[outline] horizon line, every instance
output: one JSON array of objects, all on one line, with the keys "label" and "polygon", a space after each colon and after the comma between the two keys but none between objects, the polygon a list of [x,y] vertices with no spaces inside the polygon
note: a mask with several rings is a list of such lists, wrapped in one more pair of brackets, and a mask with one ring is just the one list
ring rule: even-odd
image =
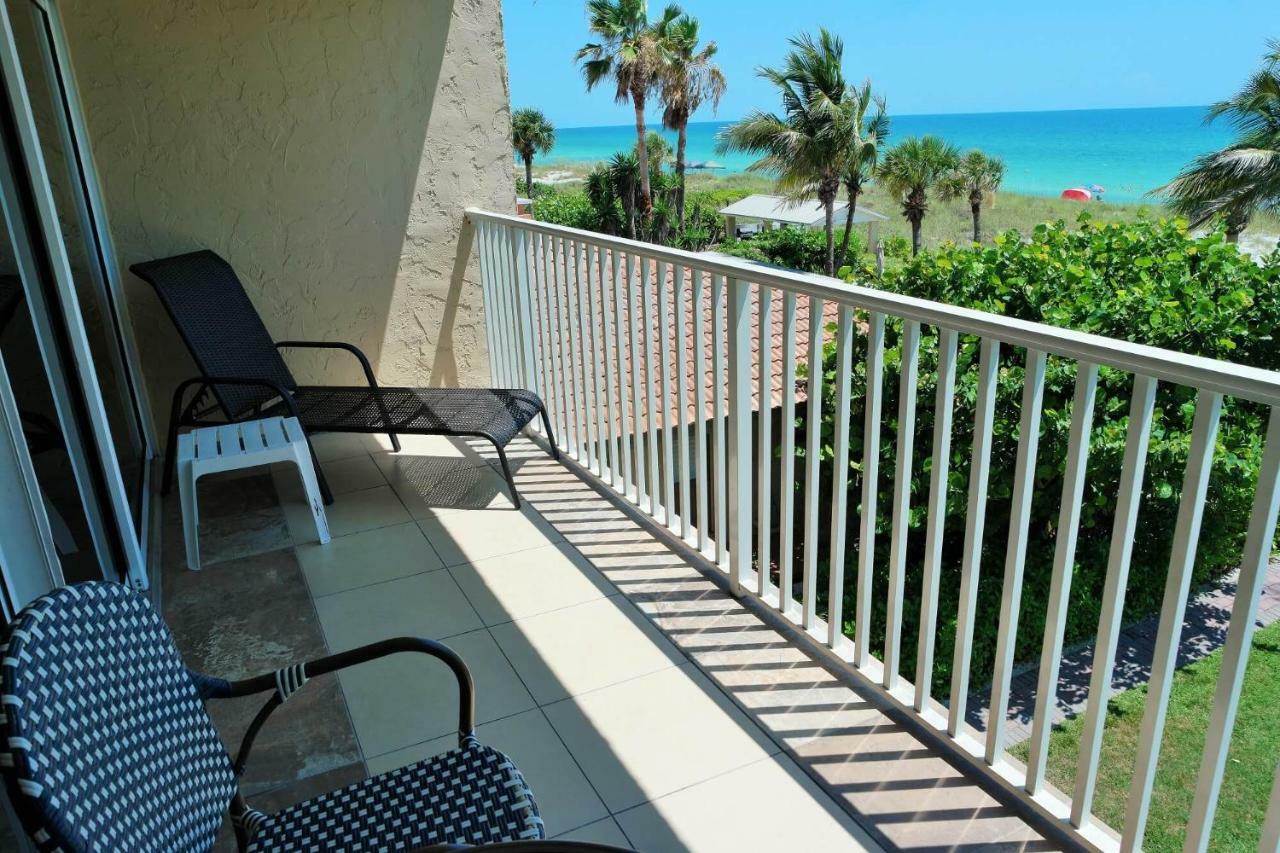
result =
[{"label": "horizon line", "polygon": [[[1210,104],[1187,104],[1185,105],[1132,106],[1124,107],[1082,107],[1024,110],[957,111],[952,112],[888,113],[889,119],[953,116],[1022,115],[1058,113],[1182,109],[1198,108],[1207,109]],[[634,123],[628,122],[616,124],[584,125],[579,124],[562,126],[560,130],[612,128],[634,128]],[[689,126],[701,124],[717,124],[735,121],[740,119],[725,118],[688,122]],[[646,116],[646,123],[651,130],[662,131],[660,117],[651,120]]]}]

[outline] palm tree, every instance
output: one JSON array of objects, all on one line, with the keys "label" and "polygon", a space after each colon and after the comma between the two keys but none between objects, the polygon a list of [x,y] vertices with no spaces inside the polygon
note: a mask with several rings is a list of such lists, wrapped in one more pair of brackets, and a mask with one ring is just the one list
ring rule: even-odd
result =
[{"label": "palm tree", "polygon": [[973,243],[981,243],[981,206],[988,193],[994,195],[1002,182],[1005,172],[1005,166],[1002,160],[973,149],[967,153],[942,183],[941,190],[945,198],[968,198],[973,224]]},{"label": "palm tree", "polygon": [[664,61],[661,76],[661,95],[664,105],[663,126],[677,133],[675,168],[678,185],[676,197],[676,219],[683,226],[684,212],[687,127],[690,118],[705,102],[710,102],[714,113],[727,86],[722,70],[711,61],[717,50],[716,42],[710,42],[699,51],[699,22],[686,14],[672,20],[663,19],[655,28]]},{"label": "palm tree", "polygon": [[649,164],[654,173],[659,173],[665,165],[672,161],[673,153],[672,147],[666,138],[656,131],[651,130],[646,133],[645,147]]},{"label": "palm tree", "polygon": [[842,70],[843,42],[823,28],[816,39],[807,34],[790,39],[792,47],[780,69],[762,67],[756,72],[777,87],[784,108],[781,115],[756,111],[720,132],[717,151],[746,151],[760,156],[747,170],[775,174],[777,190],[795,199],[817,198],[825,210],[826,251],[825,272],[834,275],[834,203],[841,185],[841,168],[850,124],[842,115],[846,86]]},{"label": "palm tree", "polygon": [[1236,242],[1252,215],[1259,212],[1280,210],[1280,40],[1269,41],[1263,65],[1231,99],[1212,105],[1206,117],[1206,123],[1221,117],[1227,118],[1240,134],[1236,141],[1221,150],[1203,155],[1192,162],[1172,182],[1152,192],[1169,197],[1171,208],[1196,226],[1217,215],[1224,216],[1228,241]]},{"label": "palm tree", "polygon": [[[872,94],[870,80],[865,80],[861,88],[850,88],[846,98],[846,114],[851,126],[847,136],[848,142],[842,179],[848,200],[845,227],[839,254],[839,265],[846,264],[858,197],[874,175],[881,147],[886,142],[889,132],[889,120],[885,112],[885,98]],[[876,111],[868,118],[867,113],[872,106]]]},{"label": "palm tree", "polygon": [[[645,145],[646,130],[644,112],[648,96],[657,85],[661,59],[654,32],[648,21],[646,0],[589,0],[586,5],[590,32],[599,37],[600,41],[587,43],[576,52],[588,91],[607,79],[615,84],[615,98],[618,103],[631,102],[634,108],[638,158],[640,162],[640,185],[642,213],[647,216],[652,207],[648,160]],[[662,21],[673,20],[682,14],[677,6],[667,6]]]},{"label": "palm tree", "polygon": [[901,198],[903,216],[911,223],[913,256],[918,255],[921,248],[921,226],[928,209],[928,194],[958,165],[960,154],[954,146],[934,135],[907,138],[885,154],[878,170],[878,176],[893,194]]},{"label": "palm tree", "polygon": [[532,198],[533,190],[532,166],[535,153],[547,153],[553,148],[555,140],[555,128],[540,110],[529,108],[524,108],[515,111],[512,115],[513,148],[525,163],[526,191]]},{"label": "palm tree", "polygon": [[641,171],[639,156],[635,153],[617,152],[607,167],[610,182],[623,208],[628,237],[634,240],[637,236],[636,216],[637,194],[643,177],[647,177],[647,173]]}]

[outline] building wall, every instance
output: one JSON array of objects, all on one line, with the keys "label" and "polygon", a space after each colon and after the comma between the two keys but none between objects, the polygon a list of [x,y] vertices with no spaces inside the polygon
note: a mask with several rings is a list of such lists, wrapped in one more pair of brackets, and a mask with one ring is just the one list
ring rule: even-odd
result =
[{"label": "building wall", "polygon": [[[353,341],[368,353],[382,381],[411,384],[484,384],[488,377],[478,273],[469,241],[459,242],[466,205],[510,211],[514,201],[505,54],[499,0],[60,0],[111,228],[122,267],[138,261],[208,247],[233,264],[274,337]],[[194,368],[148,286],[125,272],[133,319],[158,421],[166,417],[171,387]],[[301,380],[355,380],[359,375],[348,355],[290,354]]]}]

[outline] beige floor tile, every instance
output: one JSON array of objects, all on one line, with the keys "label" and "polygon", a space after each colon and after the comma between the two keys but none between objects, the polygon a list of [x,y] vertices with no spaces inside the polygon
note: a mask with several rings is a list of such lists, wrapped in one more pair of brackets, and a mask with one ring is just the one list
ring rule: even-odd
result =
[{"label": "beige floor tile", "polygon": [[316,543],[297,546],[296,552],[313,596],[323,596],[371,584],[440,569],[444,564],[413,521],[399,525],[341,536],[324,545]]},{"label": "beige floor tile", "polygon": [[[443,663],[420,654],[400,654],[342,671],[339,677],[364,756],[378,756],[416,743],[456,733],[459,726],[457,681]],[[475,681],[476,721],[486,722],[535,708],[533,700],[487,631],[481,630],[449,638],[445,643],[463,658]]]},{"label": "beige floor tile", "polygon": [[311,442],[317,458],[321,463],[330,461],[387,450],[390,446],[389,441],[385,435],[377,435],[350,433],[323,433],[311,437]]},{"label": "beige floor tile", "polygon": [[330,650],[336,652],[384,639],[405,636],[433,639],[448,637],[482,627],[480,620],[448,572],[431,572],[350,590],[317,598],[315,604]]},{"label": "beige floor tile", "polygon": [[515,511],[505,481],[486,464],[471,457],[412,456],[399,454],[381,454],[374,459],[382,473],[415,518],[425,518],[442,512],[487,509]]},{"label": "beige floor tile", "polygon": [[[478,726],[477,736],[481,742],[508,755],[521,771],[533,792],[549,837],[608,817],[608,812],[540,710],[532,710]],[[449,750],[457,745],[457,736],[449,736],[369,759],[370,774],[381,773]]]},{"label": "beige floor tile", "polygon": [[775,756],[692,786],[618,815],[616,819],[638,849],[649,851],[676,851],[731,850],[740,853],[787,851],[873,851],[882,849],[850,818],[837,807],[784,756]]},{"label": "beige floor tile", "polygon": [[472,455],[464,439],[438,435],[399,435],[401,450],[397,452],[390,451],[388,442],[388,452],[394,455],[416,456],[459,457]]},{"label": "beige floor tile", "polygon": [[527,506],[521,512],[514,512],[510,508],[445,511],[435,511],[419,516],[420,527],[446,565],[455,565],[527,550],[562,540],[562,536],[533,510]]},{"label": "beige floor tile", "polygon": [[684,659],[634,608],[617,595],[496,626],[491,631],[541,705],[683,663]]},{"label": "beige floor tile", "polygon": [[386,484],[384,477],[370,455],[361,455],[325,462],[321,466],[332,493],[338,495],[367,489]]},{"label": "beige floor tile", "polygon": [[598,599],[615,592],[611,585],[567,545],[549,545],[451,567],[450,571],[486,625],[495,625]]},{"label": "beige floor tile", "polygon": [[615,813],[761,759],[777,750],[770,740],[698,671],[690,664],[637,678],[545,707],[546,714],[611,811]]},{"label": "beige floor tile", "polygon": [[[384,485],[365,490],[336,496],[333,504],[325,508],[327,520],[331,536],[335,538],[353,533],[381,528],[410,521],[410,516],[390,486]],[[294,543],[316,543],[314,524],[309,508],[301,501],[291,500],[284,505]]]},{"label": "beige floor tile", "polygon": [[629,842],[614,819],[610,817],[584,826],[556,837],[562,840],[612,845],[623,849],[632,849]]}]

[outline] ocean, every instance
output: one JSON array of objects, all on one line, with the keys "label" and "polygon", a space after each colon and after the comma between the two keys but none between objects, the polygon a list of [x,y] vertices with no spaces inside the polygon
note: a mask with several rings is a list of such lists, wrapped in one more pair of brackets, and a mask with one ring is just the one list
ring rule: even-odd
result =
[{"label": "ocean", "polygon": [[[889,144],[910,135],[936,134],[963,149],[978,148],[1003,158],[1008,169],[1002,188],[1009,192],[1056,196],[1065,188],[1095,184],[1106,188],[1105,199],[1123,202],[1140,201],[1151,190],[1166,183],[1195,156],[1226,145],[1232,138],[1231,127],[1220,121],[1206,127],[1202,122],[1206,107],[1154,108],[893,116]],[[600,161],[634,145],[634,125],[559,128],[554,151],[536,161],[539,165]],[[716,133],[729,121],[690,123],[687,155],[690,162],[712,160],[726,166],[716,174],[744,171],[753,158],[739,154],[719,154],[714,151]],[[674,134],[663,132],[674,142]]]}]

